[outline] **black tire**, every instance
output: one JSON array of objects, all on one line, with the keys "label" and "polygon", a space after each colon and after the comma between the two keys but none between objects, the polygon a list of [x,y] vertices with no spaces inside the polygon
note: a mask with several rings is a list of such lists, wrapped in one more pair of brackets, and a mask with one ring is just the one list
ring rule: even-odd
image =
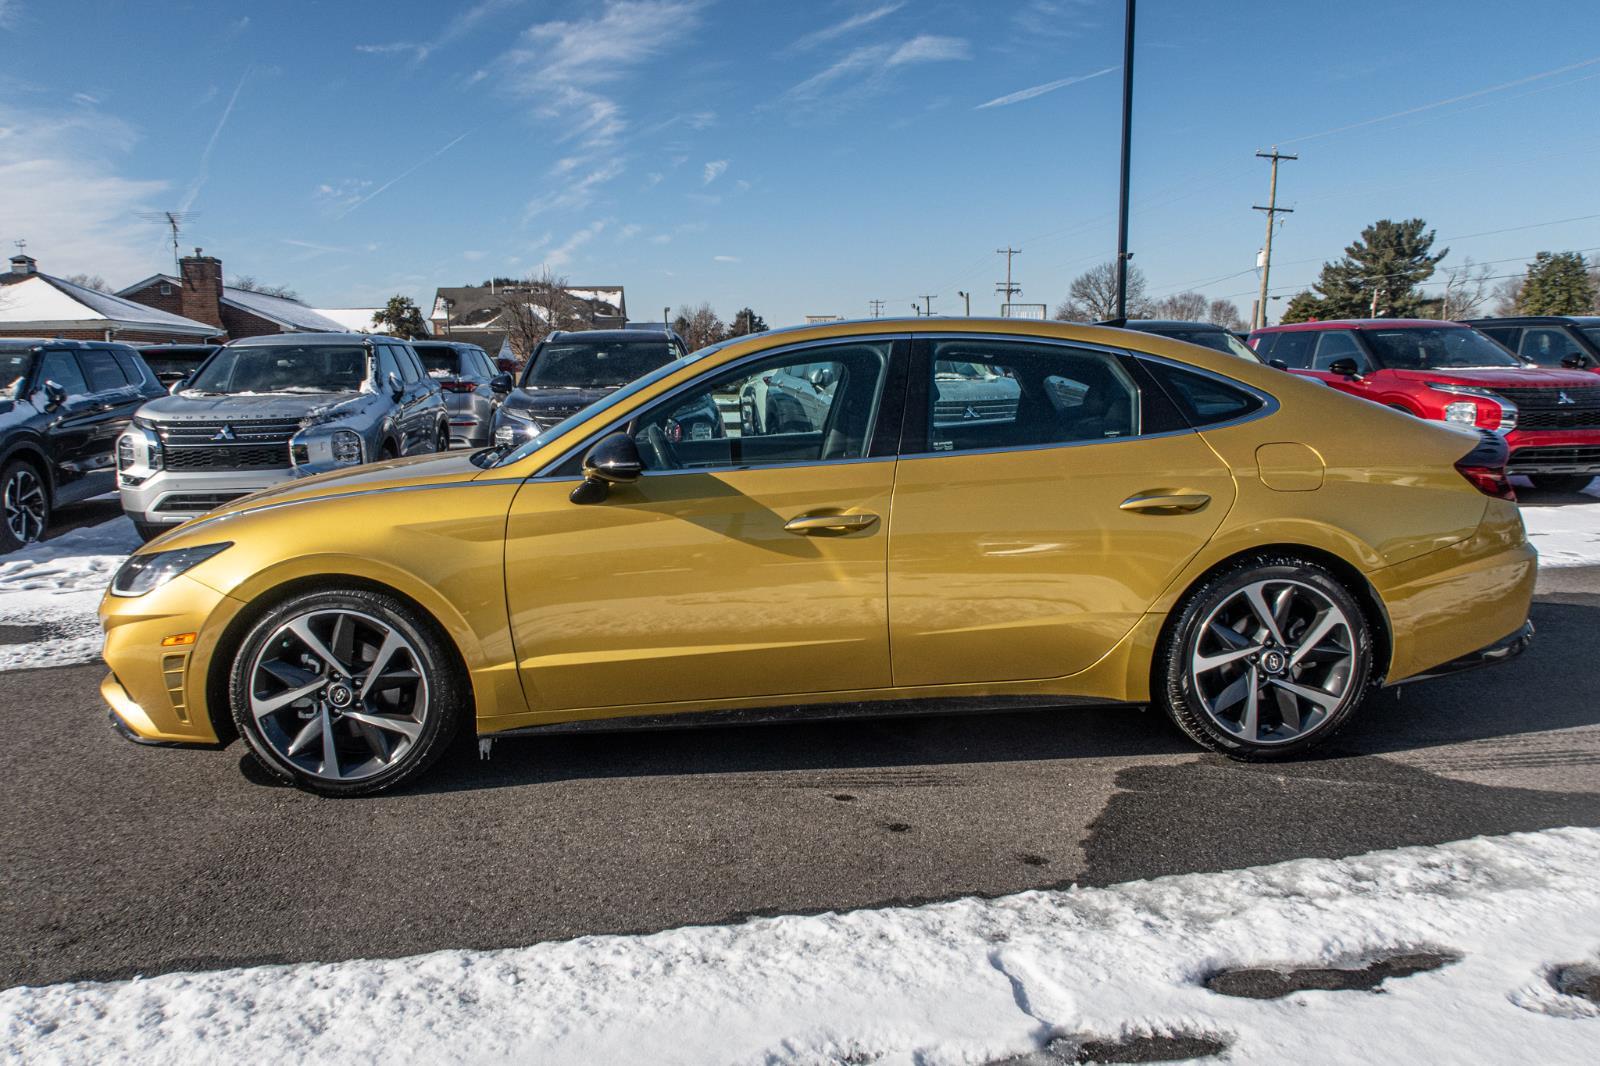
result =
[{"label": "black tire", "polygon": [[1573,493],[1582,492],[1594,479],[1594,475],[1581,474],[1579,475],[1530,475],[1529,480],[1536,489],[1546,492]]},{"label": "black tire", "polygon": [[446,452],[450,450],[451,442],[448,426],[443,424],[438,431],[436,442],[436,452]]},{"label": "black tire", "polygon": [[380,450],[379,456],[377,461],[385,461],[397,458],[399,454],[397,447],[392,441],[385,441]]},{"label": "black tire", "polygon": [[176,526],[144,522],[134,519],[133,524],[142,541],[147,542],[166,531]]},{"label": "black tire", "polygon": [[[1208,577],[1181,601],[1157,648],[1152,679],[1153,696],[1181,730],[1201,746],[1244,761],[1292,758],[1328,740],[1347,724],[1376,687],[1372,624],[1359,602],[1339,578],[1319,564],[1290,555],[1268,554],[1245,559]],[[1346,624],[1329,639],[1349,644],[1334,650],[1348,656],[1343,665],[1320,667],[1307,655],[1308,666],[1295,666],[1291,660],[1279,679],[1327,694],[1310,672],[1303,678],[1296,670],[1338,672],[1339,703],[1301,731],[1298,717],[1293,729],[1274,703],[1256,700],[1261,723],[1248,738],[1220,723],[1227,719],[1209,709],[1206,694],[1197,690],[1198,652],[1204,640],[1216,647],[1218,629],[1207,626],[1217,613],[1263,582],[1278,590],[1289,585],[1301,586],[1303,598],[1314,602],[1318,593],[1341,612]],[[1268,675],[1263,655],[1239,661],[1240,674],[1249,673],[1237,683],[1277,697],[1280,685]],[[1289,622],[1303,638],[1316,623],[1308,623],[1291,602]],[[1271,647],[1286,651],[1295,647],[1291,639],[1280,645],[1269,639]],[[1255,639],[1239,636],[1241,650]],[[1219,707],[1231,685],[1215,697]],[[1274,714],[1280,716],[1277,726],[1271,725]]]},{"label": "black tire", "polygon": [[[394,788],[424,773],[449,746],[457,732],[468,701],[462,696],[468,684],[440,628],[411,605],[393,595],[367,590],[317,591],[296,596],[274,607],[253,623],[237,650],[230,677],[229,704],[237,729],[257,762],[274,777],[320,795],[342,797],[373,794]],[[280,751],[286,731],[278,728],[278,718],[265,728],[251,709],[252,685],[258,657],[266,657],[268,642],[283,638],[281,627],[298,620],[335,616],[345,611],[382,623],[410,643],[406,651],[423,683],[424,705],[418,734],[390,765],[352,780],[334,780],[324,774],[307,770]],[[386,762],[370,747],[361,753],[363,727],[328,710],[337,741],[365,756],[373,763]],[[303,701],[314,705],[309,714],[288,704],[296,720],[309,723],[324,705],[331,707],[331,694],[324,690]],[[320,673],[307,669],[308,675],[339,680],[325,669]],[[371,712],[373,708],[360,702],[345,706]],[[337,651],[338,632],[324,645]],[[349,688],[356,688],[359,680],[352,671]]]},{"label": "black tire", "polygon": [[52,511],[48,480],[38,466],[26,459],[16,458],[7,463],[0,472],[0,552],[10,552],[41,539],[48,528]]}]

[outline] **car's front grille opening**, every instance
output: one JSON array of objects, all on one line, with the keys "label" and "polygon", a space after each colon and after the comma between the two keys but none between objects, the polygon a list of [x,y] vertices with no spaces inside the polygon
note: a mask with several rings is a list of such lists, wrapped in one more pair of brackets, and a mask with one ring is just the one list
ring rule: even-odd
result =
[{"label": "car's front grille opening", "polygon": [[177,493],[169,494],[161,498],[154,509],[156,512],[181,513],[210,511],[248,494],[244,492],[227,492],[223,493]]},{"label": "car's front grille opening", "polygon": [[165,453],[166,469],[178,471],[258,469],[280,469],[290,467],[290,453],[286,443],[271,445],[212,445],[201,447],[168,446]]}]

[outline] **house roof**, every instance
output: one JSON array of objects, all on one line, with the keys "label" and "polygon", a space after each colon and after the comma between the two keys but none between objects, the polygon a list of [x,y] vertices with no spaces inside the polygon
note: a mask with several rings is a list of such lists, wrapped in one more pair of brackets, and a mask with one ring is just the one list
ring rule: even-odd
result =
[{"label": "house roof", "polygon": [[216,327],[79,285],[50,275],[36,272],[25,275],[0,275],[0,327],[10,330],[25,329],[43,331],[122,329],[200,337],[215,336],[223,332]]},{"label": "house roof", "polygon": [[[351,327],[322,314],[297,300],[224,285],[218,302],[257,316],[289,331],[332,332],[371,332],[370,315],[365,326]],[[158,281],[181,287],[181,279],[165,274],[155,274],[119,291],[119,295],[138,291]]]},{"label": "house roof", "polygon": [[[493,328],[502,311],[502,306],[508,295],[506,287],[467,286],[463,287],[442,287],[437,289],[430,320],[443,323],[447,318],[452,328]],[[625,319],[625,294],[623,286],[568,286],[563,291],[578,313],[598,318]],[[452,303],[447,317],[445,303],[448,299]],[[534,313],[540,313],[540,308],[533,304]]]}]

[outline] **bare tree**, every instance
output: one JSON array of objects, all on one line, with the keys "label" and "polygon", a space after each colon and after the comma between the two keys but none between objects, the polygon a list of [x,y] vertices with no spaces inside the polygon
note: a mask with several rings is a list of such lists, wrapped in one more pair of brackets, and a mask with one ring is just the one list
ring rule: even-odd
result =
[{"label": "bare tree", "polygon": [[109,288],[102,276],[80,273],[67,276],[63,280],[82,287],[109,294]]},{"label": "bare tree", "polygon": [[1207,307],[1206,321],[1235,332],[1243,331],[1248,325],[1238,305],[1230,300],[1219,298],[1211,301]]},{"label": "bare tree", "polygon": [[501,288],[497,291],[498,315],[495,322],[507,331],[509,343],[519,360],[527,360],[542,340],[554,331],[585,328],[587,323],[576,307],[573,299],[567,292],[568,280],[547,268],[527,279]]},{"label": "bare tree", "polygon": [[[1116,313],[1117,271],[1115,262],[1107,262],[1094,267],[1072,280],[1067,297],[1056,309],[1055,316],[1058,320],[1073,321],[1099,321],[1112,318]],[[1130,263],[1128,267],[1127,288],[1127,310],[1130,317],[1142,317],[1148,312],[1148,303],[1145,297],[1145,278],[1138,267]]]},{"label": "bare tree", "polygon": [[1440,304],[1440,318],[1448,320],[1455,320],[1474,317],[1489,299],[1491,268],[1487,265],[1475,265],[1469,256],[1460,265],[1445,272],[1445,285]]},{"label": "bare tree", "polygon": [[1502,316],[1519,314],[1521,310],[1524,276],[1519,275],[1504,280],[1494,290],[1495,303],[1493,309],[1494,314]]},{"label": "bare tree", "polygon": [[692,308],[685,304],[680,306],[673,320],[673,327],[683,339],[688,350],[693,351],[720,341],[727,336],[727,328],[708,302],[702,302],[698,307]]},{"label": "bare tree", "polygon": [[237,289],[290,300],[299,302],[300,298],[297,292],[286,286],[265,284],[260,282],[252,276],[243,275],[234,277],[227,286]]},{"label": "bare tree", "polygon": [[1185,321],[1203,321],[1208,309],[1207,299],[1200,292],[1186,291],[1167,296],[1151,302],[1148,306],[1146,313],[1152,318]]}]

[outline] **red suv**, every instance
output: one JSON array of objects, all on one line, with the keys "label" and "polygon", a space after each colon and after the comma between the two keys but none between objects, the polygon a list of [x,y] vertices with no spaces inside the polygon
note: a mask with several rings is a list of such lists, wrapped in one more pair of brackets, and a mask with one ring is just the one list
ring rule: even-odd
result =
[{"label": "red suv", "polygon": [[1579,371],[1533,367],[1469,326],[1434,320],[1375,319],[1312,322],[1258,329],[1249,338],[1261,361],[1304,376],[1314,377],[1339,390],[1421,417],[1501,432],[1510,449],[1507,473],[1527,475],[1539,489],[1575,492],[1600,473],[1600,376]]}]

